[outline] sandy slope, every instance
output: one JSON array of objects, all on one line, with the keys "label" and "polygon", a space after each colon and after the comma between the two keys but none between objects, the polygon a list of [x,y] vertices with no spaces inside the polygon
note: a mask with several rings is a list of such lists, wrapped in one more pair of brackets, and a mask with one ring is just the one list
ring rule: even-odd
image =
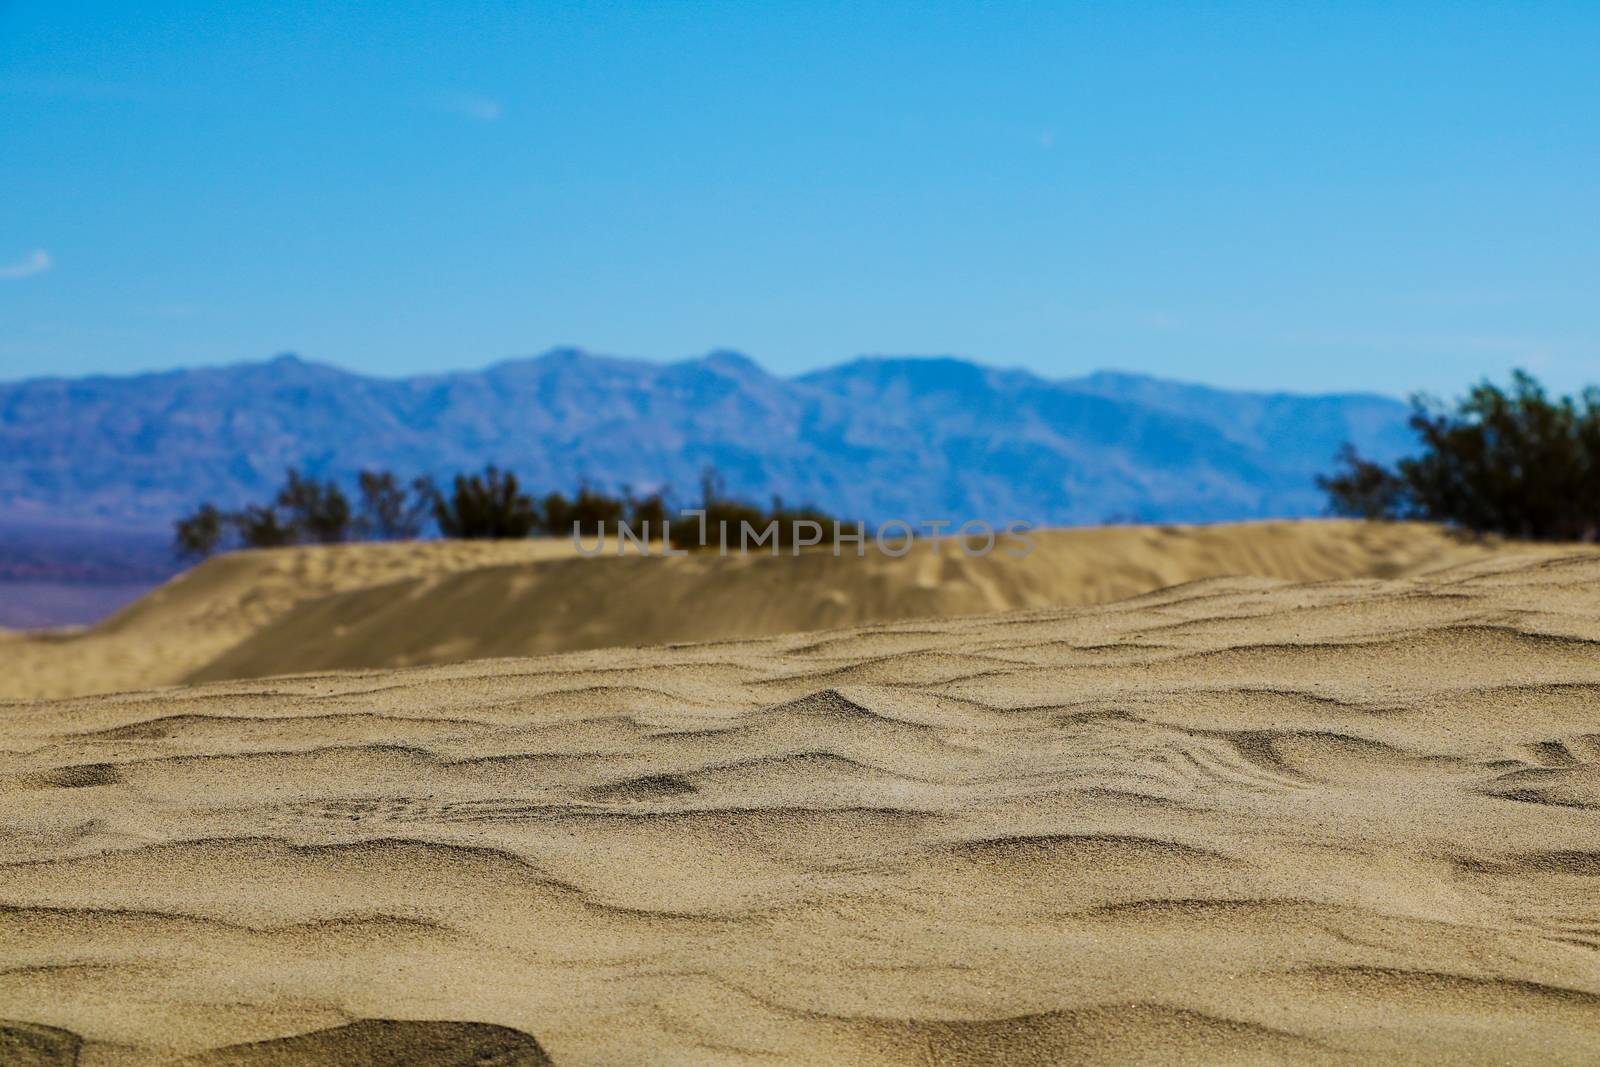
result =
[{"label": "sandy slope", "polygon": [[1241,574],[1298,580],[1411,574],[1480,557],[1489,549],[1459,542],[1434,527],[1336,522],[1288,522],[1199,527],[1119,527],[1040,532],[1034,554],[1019,560],[1003,550],[970,559],[952,545],[923,542],[903,560],[869,552],[865,559],[820,552],[791,557],[577,558],[567,541],[335,546],[236,553],[205,563],[85,634],[40,636],[0,644],[0,698],[54,697],[295,672],[459,662],[475,658],[759,636],[911,618],[1097,603],[1201,578]]},{"label": "sandy slope", "polygon": [[1293,584],[1259,578],[1211,579],[1101,606],[894,623],[706,644],[199,686],[153,693],[1,706],[0,1015],[29,1023],[0,1033],[0,1048],[84,1049],[83,1064],[345,1064],[356,1050],[417,1050],[420,1063],[560,1064],[1600,1063],[1600,557],[1506,551],[1417,577]]},{"label": "sandy slope", "polygon": [[191,673],[308,600],[405,580],[500,564],[528,564],[573,554],[567,542],[525,540],[504,542],[377,543],[234,552],[212,559],[168,582],[90,630],[20,635],[0,644],[0,698],[36,698],[145,688],[180,683]]}]

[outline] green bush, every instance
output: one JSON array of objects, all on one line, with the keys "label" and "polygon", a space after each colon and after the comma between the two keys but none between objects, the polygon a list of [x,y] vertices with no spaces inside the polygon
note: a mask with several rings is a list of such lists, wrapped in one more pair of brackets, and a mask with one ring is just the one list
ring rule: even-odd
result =
[{"label": "green bush", "polygon": [[1423,396],[1414,397],[1410,424],[1421,442],[1421,454],[1400,460],[1393,470],[1363,459],[1348,445],[1340,452],[1340,471],[1318,480],[1334,513],[1367,518],[1416,518],[1452,524],[1473,531],[1536,540],[1594,540],[1600,528],[1600,392],[1588,389],[1579,397],[1551,398],[1533,377],[1518,370],[1508,390],[1484,381],[1451,409]]},{"label": "green bush", "polygon": [[351,510],[348,498],[333,481],[320,482],[302,477],[297,470],[290,468],[287,473],[285,485],[278,492],[275,503],[287,515],[287,525],[293,533],[293,540],[327,544],[343,542],[351,532]]},{"label": "green bush", "polygon": [[360,500],[359,513],[353,527],[358,536],[382,540],[409,540],[419,537],[433,504],[434,486],[429,478],[416,478],[408,490],[391,471],[362,470],[357,477]]},{"label": "green bush", "polygon": [[631,490],[624,491],[625,522],[631,532],[642,540],[646,538],[657,540],[663,538],[668,516],[668,508],[664,495],[658,491],[643,497],[635,497]]},{"label": "green bush", "polygon": [[1362,459],[1351,444],[1345,443],[1337,456],[1340,472],[1331,476],[1318,476],[1317,485],[1329,495],[1330,510],[1337,514],[1371,520],[1382,520],[1398,517],[1407,510],[1404,479],[1378,464]]},{"label": "green bush", "polygon": [[[820,544],[832,544],[835,530],[834,518],[814,508],[786,508],[776,496],[769,511],[730,497],[716,472],[708,469],[702,477],[699,510],[703,516],[681,512],[671,520],[671,541],[674,547],[684,549],[719,549],[723,547],[724,525],[726,532],[725,547],[731,551],[789,551],[799,539],[800,524],[814,522],[821,530]],[[854,525],[841,524],[849,531]]]},{"label": "green bush", "polygon": [[448,497],[427,477],[416,478],[408,489],[391,471],[362,470],[357,478],[358,504],[354,512],[349,499],[336,483],[308,478],[292,468],[270,506],[252,505],[228,514],[207,503],[175,523],[175,549],[183,558],[201,558],[228,544],[268,548],[302,542],[331,543],[351,538],[402,539],[418,537],[430,515],[446,538],[521,538],[535,532],[564,537],[574,534],[593,539],[603,529],[618,540],[624,527],[640,541],[662,539],[670,519],[672,545],[679,549],[720,547],[722,524],[726,523],[727,549],[770,552],[791,550],[811,522],[821,531],[820,545],[832,542],[835,526],[832,517],[813,508],[788,508],[776,497],[767,510],[731,497],[713,469],[702,475],[700,510],[705,517],[671,509],[661,491],[638,497],[627,488],[617,497],[584,484],[571,499],[558,491],[548,494],[536,505],[521,489],[517,477],[492,465],[477,474],[456,476]]},{"label": "green bush", "polygon": [[281,547],[292,543],[296,540],[294,528],[283,521],[276,509],[264,506],[251,505],[228,516],[228,521],[245,547],[260,548]]},{"label": "green bush", "polygon": [[580,536],[596,536],[604,527],[614,534],[627,511],[625,499],[606,495],[584,484],[571,501],[559,492],[548,494],[541,503],[539,528],[545,533],[554,536],[572,536],[575,525]]},{"label": "green bush", "polygon": [[185,559],[199,559],[211,555],[220,545],[224,534],[227,517],[210,502],[203,504],[192,514],[175,521],[175,549],[178,556]]},{"label": "green bush", "polygon": [[501,471],[491,464],[481,474],[455,476],[452,496],[446,498],[435,490],[433,496],[433,514],[443,536],[462,539],[519,538],[528,536],[539,524],[539,515],[529,497],[521,491],[515,474]]}]

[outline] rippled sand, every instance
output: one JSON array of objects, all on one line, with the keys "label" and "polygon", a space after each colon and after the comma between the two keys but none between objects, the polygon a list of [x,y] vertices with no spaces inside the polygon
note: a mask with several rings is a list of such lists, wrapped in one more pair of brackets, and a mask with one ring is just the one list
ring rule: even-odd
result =
[{"label": "rippled sand", "polygon": [[191,686],[154,692],[0,706],[0,1018],[0,1052],[57,1064],[82,1041],[82,1064],[449,1064],[597,1064],[1600,1063],[1600,557],[1504,550],[1411,578],[1292,583],[1262,578],[1211,579],[1098,606],[891,623],[711,643]]}]

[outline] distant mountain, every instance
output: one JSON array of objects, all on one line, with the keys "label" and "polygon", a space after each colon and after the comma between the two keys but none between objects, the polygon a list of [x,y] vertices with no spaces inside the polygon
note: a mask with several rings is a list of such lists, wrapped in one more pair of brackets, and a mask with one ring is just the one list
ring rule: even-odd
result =
[{"label": "distant mountain", "polygon": [[532,489],[570,488],[582,478],[602,487],[670,485],[692,494],[703,467],[715,466],[735,493],[761,499],[772,494],[870,520],[973,517],[1067,524],[1119,519],[1200,521],[1317,514],[1323,502],[1312,481],[1347,438],[1375,457],[1390,458],[1411,444],[1402,403],[1373,395],[1305,396],[1232,392],[1109,372],[1064,381],[947,358],[868,358],[794,378],[775,377],[742,355],[726,352],[666,365],[560,350],[478,371],[397,379],[367,377],[285,355],[269,362],[122,377],[33,380],[0,385],[0,515],[35,524],[88,519],[155,526],[207,499],[227,507],[265,498],[290,466],[349,481],[364,466],[441,476],[493,462],[516,471]]}]

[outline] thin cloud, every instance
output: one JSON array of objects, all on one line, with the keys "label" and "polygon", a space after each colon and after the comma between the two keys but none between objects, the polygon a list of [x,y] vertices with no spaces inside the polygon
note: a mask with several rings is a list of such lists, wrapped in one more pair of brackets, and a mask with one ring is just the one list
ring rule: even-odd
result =
[{"label": "thin cloud", "polygon": [[0,279],[18,279],[41,273],[50,269],[54,263],[51,257],[45,250],[35,250],[32,254],[19,263],[0,265]]},{"label": "thin cloud", "polygon": [[432,108],[438,112],[460,116],[479,122],[488,123],[496,120],[501,116],[503,108],[499,101],[485,96],[465,93],[450,93],[436,96],[431,103]]}]

